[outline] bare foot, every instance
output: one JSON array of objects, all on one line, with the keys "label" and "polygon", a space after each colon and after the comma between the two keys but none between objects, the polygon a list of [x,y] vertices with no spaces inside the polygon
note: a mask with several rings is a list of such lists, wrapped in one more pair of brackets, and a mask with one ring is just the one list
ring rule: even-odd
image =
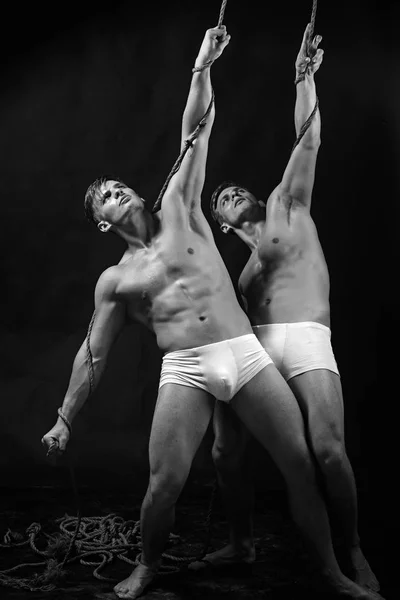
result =
[{"label": "bare foot", "polygon": [[334,577],[331,573],[321,577],[320,583],[321,589],[324,588],[325,592],[332,597],[339,598],[346,598],[356,600],[383,600],[383,597],[374,591],[361,587],[358,583],[354,582],[342,575]]},{"label": "bare foot", "polygon": [[255,548],[238,550],[234,549],[232,545],[230,544],[223,548],[206,555],[200,560],[192,562],[188,565],[188,569],[194,571],[200,571],[209,568],[217,568],[233,566],[236,567],[242,565],[250,566],[255,560]]},{"label": "bare foot", "polygon": [[352,565],[352,569],[353,573],[351,578],[358,584],[363,587],[370,589],[376,592],[380,591],[380,586],[378,581],[364,555],[360,547],[359,546],[353,549],[351,559]]},{"label": "bare foot", "polygon": [[154,578],[158,574],[156,570],[139,563],[128,578],[117,584],[114,588],[114,592],[118,598],[129,600],[133,600],[142,594],[144,590]]}]

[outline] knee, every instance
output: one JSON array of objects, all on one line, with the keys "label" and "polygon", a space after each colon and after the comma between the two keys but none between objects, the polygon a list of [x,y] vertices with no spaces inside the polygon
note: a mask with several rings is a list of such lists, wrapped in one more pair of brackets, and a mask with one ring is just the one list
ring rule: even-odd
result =
[{"label": "knee", "polygon": [[280,463],[280,467],[284,478],[294,484],[297,481],[302,485],[304,481],[313,481],[315,478],[315,463],[307,445],[303,439],[299,444],[293,446],[290,452],[285,455],[285,460]]},{"label": "knee", "polygon": [[330,437],[322,437],[316,440],[313,445],[313,449],[316,460],[322,471],[327,472],[335,472],[341,470],[347,458],[343,441],[337,438],[329,436]]},{"label": "knee", "polygon": [[185,469],[169,469],[158,472],[151,473],[149,483],[147,495],[150,502],[164,505],[171,505],[175,504],[185,484],[189,471]]},{"label": "knee", "polygon": [[212,450],[212,458],[217,471],[224,472],[228,472],[235,471],[242,462],[244,455],[244,449],[241,444],[233,445],[225,445],[215,440]]}]

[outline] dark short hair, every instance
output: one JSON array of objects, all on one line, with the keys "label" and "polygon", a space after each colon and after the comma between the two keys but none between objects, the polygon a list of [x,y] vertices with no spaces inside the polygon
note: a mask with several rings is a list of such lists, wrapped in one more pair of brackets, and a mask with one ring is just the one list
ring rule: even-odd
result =
[{"label": "dark short hair", "polygon": [[222,191],[230,187],[240,187],[244,189],[248,189],[236,182],[231,180],[226,180],[219,184],[212,194],[210,202],[210,208],[211,214],[214,220],[221,225],[223,221],[219,212],[217,209],[217,202],[218,198]]},{"label": "dark short hair", "polygon": [[85,215],[88,221],[93,223],[97,225],[99,221],[97,218],[95,213],[96,203],[98,201],[102,198],[101,188],[103,184],[110,180],[119,182],[126,185],[120,178],[112,175],[102,175],[89,185],[85,194],[84,205],[84,209]]}]

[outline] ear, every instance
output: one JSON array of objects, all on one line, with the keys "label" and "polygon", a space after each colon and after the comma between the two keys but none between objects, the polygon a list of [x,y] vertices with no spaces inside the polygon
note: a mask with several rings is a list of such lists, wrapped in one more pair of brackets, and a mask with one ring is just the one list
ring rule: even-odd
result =
[{"label": "ear", "polygon": [[264,208],[266,207],[266,203],[264,201],[258,200],[258,204],[262,207]]},{"label": "ear", "polygon": [[105,221],[100,221],[97,225],[98,229],[103,233],[107,233],[112,226],[109,222]]},{"label": "ear", "polygon": [[233,229],[228,225],[224,223],[220,226],[221,231],[225,234],[227,234],[233,231]]}]

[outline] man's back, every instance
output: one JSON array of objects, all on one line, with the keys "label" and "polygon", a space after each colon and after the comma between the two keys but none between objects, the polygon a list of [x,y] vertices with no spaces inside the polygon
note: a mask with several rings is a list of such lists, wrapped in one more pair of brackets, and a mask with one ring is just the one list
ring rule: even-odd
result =
[{"label": "man's back", "polygon": [[329,277],[327,267],[314,222],[311,217],[309,211],[298,205],[289,202],[275,191],[267,202],[265,225],[257,247],[253,252],[239,279],[239,288],[247,303],[249,317],[253,325],[284,322],[315,321],[329,326]]}]

